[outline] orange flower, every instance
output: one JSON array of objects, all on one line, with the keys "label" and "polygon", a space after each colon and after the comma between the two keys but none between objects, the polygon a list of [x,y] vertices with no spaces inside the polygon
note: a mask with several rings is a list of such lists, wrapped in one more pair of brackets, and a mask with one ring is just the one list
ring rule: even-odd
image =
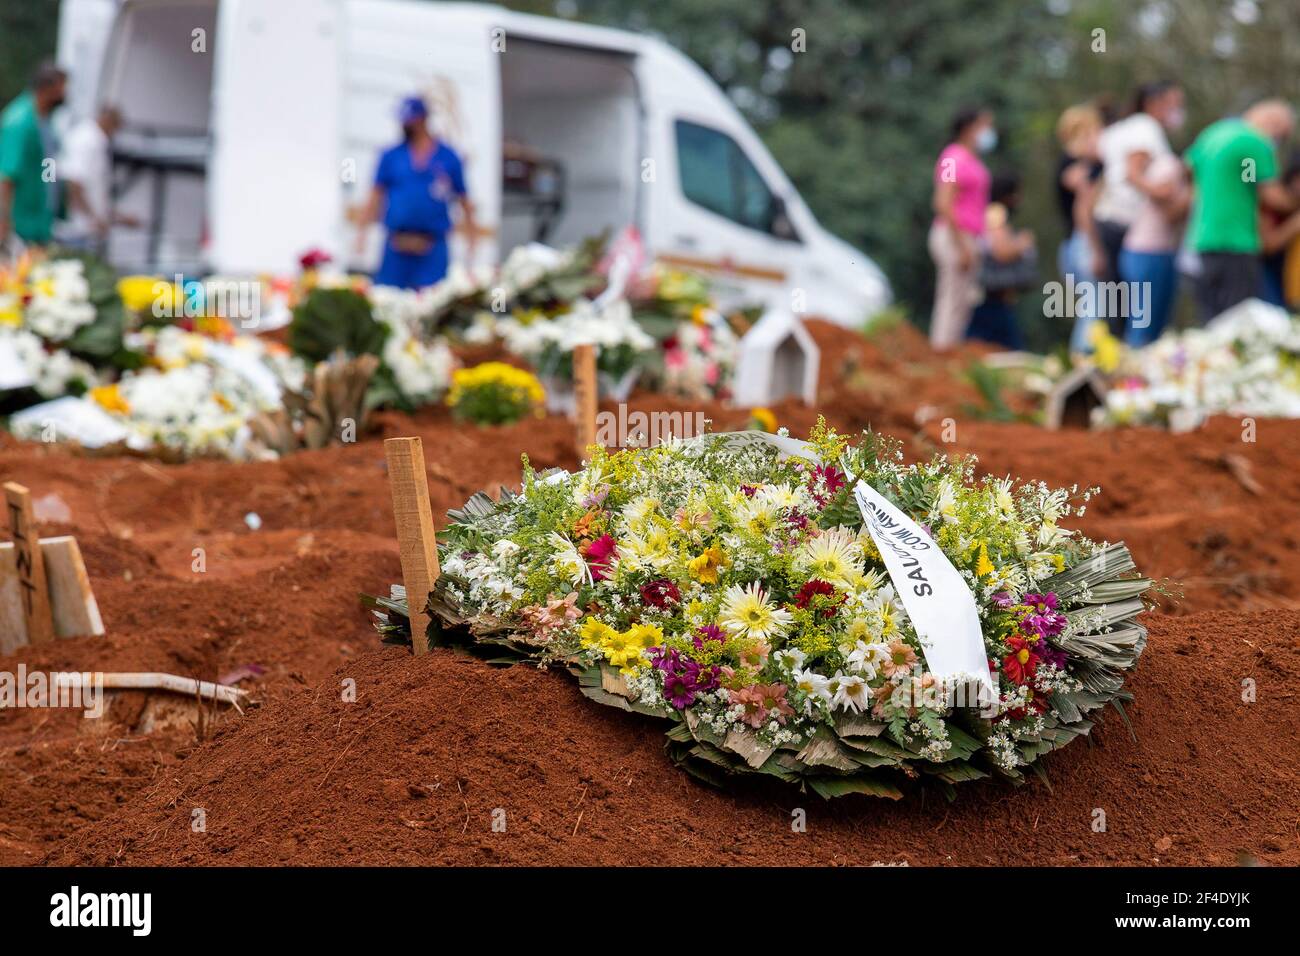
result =
[{"label": "orange flower", "polygon": [[586,538],[595,537],[595,531],[592,526],[597,517],[597,513],[593,511],[589,511],[575,522],[573,529],[573,533],[576,538]]},{"label": "orange flower", "polygon": [[895,640],[889,644],[889,656],[882,664],[882,672],[888,677],[899,675],[906,676],[917,661],[917,657],[913,649],[901,640]]}]

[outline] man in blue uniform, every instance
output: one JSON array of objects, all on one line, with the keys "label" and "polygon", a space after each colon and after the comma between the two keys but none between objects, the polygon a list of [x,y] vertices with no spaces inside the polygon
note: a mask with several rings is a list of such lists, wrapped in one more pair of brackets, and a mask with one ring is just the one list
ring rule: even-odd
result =
[{"label": "man in blue uniform", "polygon": [[451,147],[437,139],[428,127],[428,110],[422,98],[413,96],[402,101],[399,114],[405,141],[385,151],[380,157],[369,202],[362,218],[358,246],[363,244],[366,227],[377,219],[381,208],[387,234],[380,269],[374,278],[375,284],[415,289],[431,285],[445,277],[448,264],[448,240],[452,227],[449,204],[454,200],[459,203],[472,257],[475,232],[472,206],[467,195],[461,159]]}]

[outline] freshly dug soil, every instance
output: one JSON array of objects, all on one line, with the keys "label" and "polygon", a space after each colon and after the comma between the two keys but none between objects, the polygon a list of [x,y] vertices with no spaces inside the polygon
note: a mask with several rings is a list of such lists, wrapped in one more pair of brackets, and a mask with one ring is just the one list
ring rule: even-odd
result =
[{"label": "freshly dug soil", "polygon": [[[828,802],[786,786],[745,781],[729,794],[698,784],[671,764],[663,752],[662,722],[592,703],[566,675],[523,666],[501,669],[445,649],[416,660],[393,648],[363,654],[313,687],[270,700],[259,712],[232,726],[118,814],[86,828],[51,852],[50,863],[209,864],[873,864],[1235,864],[1243,854],[1271,863],[1298,864],[1295,809],[1300,800],[1294,741],[1282,728],[1294,727],[1300,612],[1214,613],[1191,619],[1154,617],[1151,645],[1132,684],[1134,741],[1113,713],[1087,743],[1072,745],[1046,762],[1052,790],[1037,781],[1018,789],[995,784],[964,786],[953,805],[931,793],[895,803],[864,798]],[[1259,688],[1255,704],[1241,701],[1241,677],[1253,676]],[[341,700],[341,683],[356,678],[356,702]],[[196,807],[205,811],[206,833],[191,830]],[[799,808],[806,812],[806,833],[791,829]]]},{"label": "freshly dug soil", "polygon": [[[780,784],[745,781],[730,794],[709,790],[673,766],[663,753],[661,723],[586,701],[565,674],[498,668],[443,650],[419,660],[379,644],[356,600],[358,592],[382,593],[400,576],[380,438],[422,435],[437,516],[481,488],[518,484],[521,451],[538,467],[577,465],[570,423],[556,417],[487,430],[458,425],[441,409],[380,416],[364,442],[250,466],[204,460],[171,466],[124,456],[92,457],[0,436],[0,481],[18,480],[32,488],[45,533],[78,536],[108,630],[107,638],[64,640],[0,659],[0,670],[147,670],[239,681],[260,704],[246,714],[206,712],[147,731],[152,701],[124,693],[100,722],[60,710],[0,710],[0,864],[69,863],[1006,863],[1300,863],[1300,750],[1293,741],[1300,711],[1293,684],[1300,673],[1300,474],[1300,422],[1260,421],[1255,442],[1243,442],[1241,422],[1221,419],[1188,436],[1138,429],[1107,433],[1059,432],[981,421],[967,410],[978,397],[959,377],[977,349],[938,358],[906,327],[869,340],[814,322],[824,359],[819,410],[786,401],[773,410],[798,435],[822,414],[845,432],[872,426],[903,439],[909,457],[975,452],[987,472],[1104,488],[1078,526],[1095,539],[1126,540],[1146,574],[1172,580],[1148,622],[1151,640],[1131,684],[1134,740],[1113,711],[1093,735],[1044,760],[1052,791],[1037,779],[1018,790],[992,783],[963,786],[954,805],[920,792],[897,804],[855,797],[829,803]],[[714,431],[743,426],[748,411],[707,405]],[[641,392],[629,404],[648,412],[698,407]],[[807,833],[791,832],[795,808],[807,811]],[[942,417],[956,420],[955,442],[943,443]],[[190,829],[196,807],[206,814],[206,833]],[[342,683],[356,680],[356,702],[342,700]],[[505,832],[492,831],[496,809],[504,810]],[[1242,701],[1247,679],[1254,682],[1255,702]]]}]

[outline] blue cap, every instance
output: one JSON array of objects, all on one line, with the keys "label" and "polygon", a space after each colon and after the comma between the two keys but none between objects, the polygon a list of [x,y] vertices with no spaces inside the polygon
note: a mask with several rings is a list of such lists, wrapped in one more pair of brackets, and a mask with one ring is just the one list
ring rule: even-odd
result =
[{"label": "blue cap", "polygon": [[409,96],[402,100],[398,113],[399,122],[404,126],[408,124],[428,117],[428,108],[423,98],[419,96]]}]

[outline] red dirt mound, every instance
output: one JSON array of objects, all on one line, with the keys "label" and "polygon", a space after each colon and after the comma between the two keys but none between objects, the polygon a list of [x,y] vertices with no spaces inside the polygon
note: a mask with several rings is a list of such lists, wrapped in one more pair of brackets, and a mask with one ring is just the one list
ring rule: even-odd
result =
[{"label": "red dirt mound", "polygon": [[[731,794],[707,789],[673,766],[662,751],[661,723],[584,700],[568,677],[523,666],[502,669],[444,650],[416,660],[395,649],[365,654],[314,687],[269,701],[258,713],[231,727],[113,817],[85,828],[48,857],[54,864],[842,864],[905,862],[916,864],[1234,864],[1243,854],[1267,863],[1300,864],[1292,809],[1300,802],[1300,755],[1283,729],[1295,725],[1294,680],[1300,676],[1300,613],[1273,615],[1204,614],[1191,619],[1153,618],[1150,646],[1132,683],[1135,743],[1113,712],[1092,735],[1047,759],[1051,793],[1039,780],[1018,789],[995,784],[966,785],[951,805],[934,794],[893,803],[857,797],[828,802],[781,785],[744,782]],[[356,678],[357,702],[341,701],[341,681]],[[1242,702],[1242,679],[1256,681],[1257,701]],[[794,810],[807,813],[807,833],[793,832]],[[206,831],[193,831],[196,808],[204,812]]]},{"label": "red dirt mound", "polygon": [[[66,506],[41,531],[78,536],[108,630],[106,639],[68,639],[0,659],[0,670],[158,670],[209,679],[245,670],[244,686],[265,703],[245,718],[230,713],[215,741],[204,723],[142,732],[129,711],[95,723],[66,710],[0,710],[0,865],[50,861],[369,862],[720,862],[1142,862],[1168,837],[1174,846],[1160,857],[1178,863],[1234,863],[1239,850],[1273,862],[1297,862],[1297,751],[1291,738],[1300,714],[1294,691],[1300,605],[1300,421],[1260,421],[1256,442],[1243,442],[1240,424],[1223,418],[1188,436],[1136,429],[1110,433],[1058,432],[978,421],[960,412],[973,395],[955,378],[970,356],[934,357],[908,328],[867,339],[813,322],[825,358],[819,409],[783,401],[774,412],[797,436],[822,414],[844,432],[872,425],[902,438],[909,458],[973,451],[990,473],[1104,488],[1078,527],[1095,539],[1126,539],[1144,573],[1181,582],[1184,598],[1162,600],[1148,650],[1132,683],[1137,744],[1113,715],[1095,734],[1047,761],[1055,795],[1042,788],[964,787],[958,801],[825,803],[787,788],[744,784],[734,796],[707,791],[665,761],[659,726],[582,699],[566,678],[521,668],[500,671],[443,653],[416,662],[378,645],[355,595],[381,592],[400,577],[380,437],[422,435],[437,516],[479,489],[518,483],[521,451],[538,467],[577,465],[571,423],[555,417],[487,430],[459,425],[442,409],[382,416],[364,441],[254,466],[201,461],[170,466],[122,456],[92,457],[0,436],[0,481],[17,480]],[[703,410],[716,431],[743,426],[749,410],[686,403],[638,392],[630,406],[646,411]],[[919,404],[940,406],[957,421],[955,442],[945,444],[937,418],[916,425]],[[208,810],[208,834],[191,834],[188,809]],[[789,832],[793,807],[808,809],[808,834]],[[338,700],[343,677],[359,682],[358,704]],[[1241,703],[1241,680],[1258,683],[1258,703]],[[489,815],[505,808],[507,833],[492,833]],[[1107,812],[1107,834],[1091,831],[1094,807]]]}]

